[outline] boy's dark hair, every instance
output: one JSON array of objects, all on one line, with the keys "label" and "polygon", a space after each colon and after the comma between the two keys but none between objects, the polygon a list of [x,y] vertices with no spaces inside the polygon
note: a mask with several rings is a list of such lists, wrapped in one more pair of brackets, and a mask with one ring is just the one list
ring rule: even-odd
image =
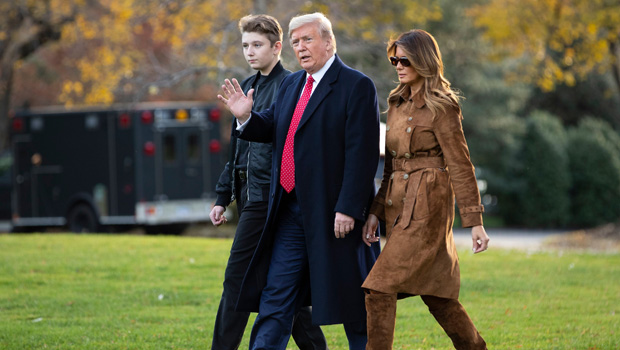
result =
[{"label": "boy's dark hair", "polygon": [[273,17],[268,15],[259,15],[249,15],[240,19],[239,24],[240,33],[249,32],[256,32],[267,36],[272,46],[277,42],[282,41],[283,35],[282,29],[278,21]]}]

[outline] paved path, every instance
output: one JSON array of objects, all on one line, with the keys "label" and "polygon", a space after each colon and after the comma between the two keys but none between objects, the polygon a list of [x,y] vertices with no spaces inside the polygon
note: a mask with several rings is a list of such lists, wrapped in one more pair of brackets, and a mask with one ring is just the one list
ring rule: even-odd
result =
[{"label": "paved path", "polygon": [[[528,251],[537,251],[543,249],[543,243],[548,239],[552,237],[568,233],[571,231],[553,230],[538,230],[516,229],[497,229],[491,228],[486,230],[490,238],[489,246],[491,250],[494,246],[495,247]],[[454,229],[454,235],[455,243],[460,246],[472,247],[471,234],[471,229]]]},{"label": "paved path", "polygon": [[[510,249],[515,249],[527,251],[537,251],[543,249],[543,244],[547,239],[551,237],[567,233],[570,231],[552,230],[538,230],[516,229],[497,229],[491,228],[486,230],[490,238],[490,248],[496,247]],[[454,229],[454,239],[458,247],[471,247],[471,229]],[[4,222],[0,221],[0,233],[10,231],[10,222]],[[231,238],[235,230],[222,232],[226,238],[229,234]],[[213,228],[209,226],[198,225],[197,228],[204,230]],[[212,236],[212,234],[203,234],[200,232],[196,235]]]}]

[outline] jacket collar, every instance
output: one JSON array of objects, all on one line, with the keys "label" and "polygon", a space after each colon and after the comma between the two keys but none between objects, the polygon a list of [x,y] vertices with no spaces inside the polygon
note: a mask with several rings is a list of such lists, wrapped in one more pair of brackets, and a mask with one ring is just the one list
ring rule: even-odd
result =
[{"label": "jacket collar", "polygon": [[[282,66],[281,61],[278,61],[276,65],[275,65],[270,73],[262,84],[265,84],[269,82],[274,79],[283,71],[284,71],[284,67]],[[258,81],[262,75],[261,74],[259,70],[255,75],[252,81],[250,87],[255,88]]]},{"label": "jacket collar", "polygon": [[404,102],[407,101],[413,102],[415,107],[419,109],[419,108],[423,108],[425,105],[424,94],[422,88],[415,96],[411,97],[411,88],[407,85],[406,85],[398,92],[400,96],[399,102],[397,103],[397,107],[398,106]]},{"label": "jacket collar", "polygon": [[[298,129],[302,127],[314,114],[314,112],[325,98],[330,94],[333,88],[332,86],[337,82],[340,71],[344,65],[336,53],[334,54],[335,58],[333,62],[312,94],[301,119],[299,124]],[[297,91],[298,95],[301,90],[301,87],[305,81],[305,74],[302,74],[300,80]]]}]

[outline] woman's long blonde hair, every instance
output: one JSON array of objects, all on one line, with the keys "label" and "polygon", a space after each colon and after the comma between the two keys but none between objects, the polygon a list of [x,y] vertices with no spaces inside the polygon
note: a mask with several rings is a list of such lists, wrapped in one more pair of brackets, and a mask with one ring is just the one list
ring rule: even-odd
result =
[{"label": "woman's long blonde hair", "polygon": [[[405,53],[411,64],[418,74],[424,78],[424,82],[422,87],[424,99],[434,118],[439,111],[446,112],[447,107],[455,108],[460,114],[460,109],[459,100],[462,98],[458,91],[452,90],[450,82],[443,76],[443,63],[441,53],[437,44],[433,36],[424,30],[419,29],[416,29],[403,33],[395,40],[391,39],[387,46],[387,53],[388,57],[395,56],[397,46]],[[406,88],[406,84],[400,83],[396,88],[391,91],[388,100],[389,107],[397,104],[401,93]]]}]

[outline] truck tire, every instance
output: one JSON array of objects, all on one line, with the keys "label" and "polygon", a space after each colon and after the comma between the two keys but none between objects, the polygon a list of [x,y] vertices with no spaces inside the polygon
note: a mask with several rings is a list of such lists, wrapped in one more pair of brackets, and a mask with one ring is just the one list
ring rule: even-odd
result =
[{"label": "truck tire", "polygon": [[67,218],[68,227],[71,232],[78,233],[90,233],[97,232],[99,228],[99,224],[98,219],[95,213],[89,205],[83,204],[78,204],[71,209]]}]

